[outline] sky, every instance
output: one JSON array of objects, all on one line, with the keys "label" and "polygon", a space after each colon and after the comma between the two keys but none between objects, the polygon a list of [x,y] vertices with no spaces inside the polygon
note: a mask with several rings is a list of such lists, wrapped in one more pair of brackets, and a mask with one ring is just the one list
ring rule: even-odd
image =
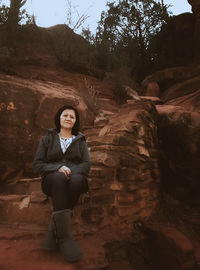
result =
[{"label": "sky", "polygon": [[[94,33],[96,29],[98,21],[100,20],[101,12],[106,9],[106,4],[107,0],[27,0],[26,6],[24,6],[29,14],[34,14],[36,18],[36,22],[38,26],[47,27],[54,26],[52,25],[67,23],[67,11],[70,4],[72,5],[70,9],[72,14],[71,18],[73,18],[71,26],[69,25],[72,29],[77,22],[79,17],[83,15],[85,18],[88,17],[85,21],[77,31],[79,33],[81,32],[82,26],[85,27],[89,26],[90,30]],[[164,4],[170,4],[173,6],[169,10],[173,12],[174,15],[180,14],[184,12],[191,12],[191,7],[186,0],[164,0]],[[8,0],[3,0],[1,1],[9,6],[10,1]]]}]

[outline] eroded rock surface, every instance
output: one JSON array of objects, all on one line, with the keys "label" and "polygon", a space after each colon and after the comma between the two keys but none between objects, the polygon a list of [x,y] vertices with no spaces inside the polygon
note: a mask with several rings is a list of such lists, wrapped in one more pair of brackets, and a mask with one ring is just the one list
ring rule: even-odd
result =
[{"label": "eroded rock surface", "polygon": [[92,223],[92,219],[93,213],[96,217],[96,223],[100,226],[113,225],[121,227],[121,232],[131,232],[131,227],[134,221],[140,218],[144,219],[150,216],[157,206],[158,200],[158,189],[160,178],[158,163],[158,150],[155,117],[156,113],[153,106],[149,102],[133,101],[132,104],[122,106],[118,113],[114,114],[105,125],[100,130],[97,136],[88,136],[88,142],[92,163],[92,167],[90,175],[89,183],[92,195],[92,208],[86,210],[82,213],[83,219],[88,222],[88,225]]}]

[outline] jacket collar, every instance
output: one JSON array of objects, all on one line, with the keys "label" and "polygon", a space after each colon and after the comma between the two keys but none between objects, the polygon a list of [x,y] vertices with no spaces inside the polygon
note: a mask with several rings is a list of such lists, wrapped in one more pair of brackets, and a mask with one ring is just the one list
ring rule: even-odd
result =
[{"label": "jacket collar", "polygon": [[[78,132],[78,133],[73,141],[75,141],[82,138],[85,139],[85,136],[80,132]],[[48,133],[53,133],[53,134],[58,136],[58,134],[55,128],[51,128],[47,129]]]}]

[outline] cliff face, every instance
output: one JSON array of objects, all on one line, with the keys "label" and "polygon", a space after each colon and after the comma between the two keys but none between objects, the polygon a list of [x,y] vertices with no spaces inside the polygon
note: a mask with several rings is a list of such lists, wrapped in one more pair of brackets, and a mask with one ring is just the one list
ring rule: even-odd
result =
[{"label": "cliff face", "polygon": [[[6,269],[13,269],[13,262],[17,262],[19,267],[26,266],[26,257],[29,256],[29,269],[47,269],[56,269],[57,265],[63,269],[107,269],[112,270],[123,269],[185,269],[195,269],[200,262],[199,250],[200,236],[197,227],[200,223],[199,214],[199,163],[200,151],[199,136],[200,124],[199,83],[200,69],[198,64],[163,69],[147,77],[142,83],[149,96],[141,96],[134,100],[127,100],[126,104],[119,106],[114,100],[111,90],[112,80],[105,81],[86,75],[70,72],[60,66],[55,51],[63,55],[62,32],[64,27],[58,26],[48,30],[40,29],[34,41],[34,51],[28,38],[24,44],[24,48],[18,47],[9,62],[1,69],[0,80],[0,153],[0,185],[1,189],[0,200],[0,237],[4,242],[0,246],[3,256],[1,264]],[[78,266],[64,263],[57,254],[49,255],[43,253],[38,248],[51,214],[51,204],[41,192],[40,183],[41,179],[32,172],[31,163],[40,138],[53,123],[53,117],[58,108],[68,102],[80,110],[82,127],[88,143],[92,164],[89,179],[91,198],[83,195],[75,209],[72,221],[74,234],[84,252],[84,259]],[[189,1],[192,5],[194,14],[178,17],[178,29],[181,29],[181,20],[187,17],[190,27],[194,27],[198,13],[199,1]],[[59,47],[48,42],[54,37],[59,38]],[[188,23],[182,25],[184,34],[189,31]],[[79,40],[78,38],[76,50],[79,50]],[[65,33],[66,42],[70,35]]]},{"label": "cliff face", "polygon": [[[142,216],[150,216],[157,204],[159,177],[158,150],[155,119],[156,115],[155,108],[147,101],[136,101],[120,108],[109,100],[103,99],[104,104],[101,108],[101,115],[105,115],[103,119],[99,116],[92,120],[90,111],[82,98],[75,88],[50,82],[41,82],[34,80],[29,81],[12,76],[7,76],[1,75],[1,97],[4,102],[1,103],[1,158],[0,162],[1,166],[1,182],[5,183],[9,181],[14,182],[20,178],[34,176],[30,166],[37,146],[42,135],[46,133],[46,129],[52,126],[53,122],[53,117],[58,108],[67,103],[71,104],[79,109],[85,127],[89,125],[90,129],[85,128],[93,166],[92,165],[90,182],[91,190],[93,194],[93,206],[101,215],[102,220],[112,212],[114,218],[126,217],[137,219]],[[84,213],[80,212],[80,219]]]}]

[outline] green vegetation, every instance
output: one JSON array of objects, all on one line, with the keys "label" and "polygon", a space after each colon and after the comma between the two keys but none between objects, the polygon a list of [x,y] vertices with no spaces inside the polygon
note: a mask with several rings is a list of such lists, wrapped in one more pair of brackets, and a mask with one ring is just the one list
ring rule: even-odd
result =
[{"label": "green vegetation", "polygon": [[95,45],[97,52],[97,65],[109,71],[118,70],[122,66],[126,66],[131,69],[131,72],[133,76],[140,80],[145,76],[155,60],[155,53],[151,51],[152,40],[160,30],[163,24],[167,23],[170,15],[168,11],[168,6],[164,5],[163,1],[141,0],[118,0],[116,1],[111,1],[107,3],[108,10],[102,12],[100,21],[99,22],[95,38]]},{"label": "green vegetation", "polygon": [[9,9],[10,8],[4,5],[2,5],[2,1],[0,0],[0,24],[5,24],[8,18]]},{"label": "green vegetation", "polygon": [[[116,88],[126,100],[126,96],[122,90],[124,85],[128,85],[131,87],[132,82],[136,81],[140,81],[148,74],[156,69],[156,63],[158,63],[159,55],[155,48],[154,43],[155,38],[160,31],[163,25],[167,23],[170,17],[168,10],[168,6],[163,3],[163,0],[158,1],[152,0],[112,0],[107,3],[107,10],[102,12],[95,35],[92,35],[89,28],[83,29],[81,37],[74,32],[81,26],[88,16],[84,14],[78,17],[75,21],[70,0],[67,0],[68,6],[66,17],[68,24],[62,29],[52,35],[55,52],[60,62],[66,69],[89,74],[99,74],[95,71],[112,72],[118,74],[124,74],[132,80],[129,84],[120,77],[120,84],[117,78]],[[0,47],[7,48],[14,47],[18,39],[18,34],[22,29],[21,24],[27,24],[31,23],[35,25],[35,19],[27,13],[23,7],[27,0],[10,0],[10,8],[2,4],[2,0],[0,0],[0,26],[2,26]]]}]

